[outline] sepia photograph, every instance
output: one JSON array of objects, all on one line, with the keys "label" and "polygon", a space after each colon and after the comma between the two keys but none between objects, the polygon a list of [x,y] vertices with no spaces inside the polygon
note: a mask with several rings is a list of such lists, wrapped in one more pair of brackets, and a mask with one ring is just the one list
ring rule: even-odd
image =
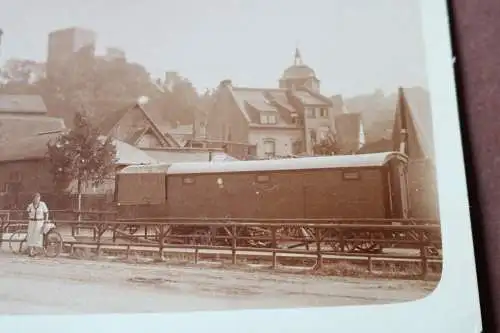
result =
[{"label": "sepia photograph", "polygon": [[3,3],[9,10],[0,12],[0,305],[1,315],[109,314],[324,307],[395,304],[420,300],[431,294],[441,282],[443,255],[435,146],[436,126],[432,117],[443,110],[432,108],[421,1],[376,0],[284,1],[245,0],[184,1],[10,0]]}]

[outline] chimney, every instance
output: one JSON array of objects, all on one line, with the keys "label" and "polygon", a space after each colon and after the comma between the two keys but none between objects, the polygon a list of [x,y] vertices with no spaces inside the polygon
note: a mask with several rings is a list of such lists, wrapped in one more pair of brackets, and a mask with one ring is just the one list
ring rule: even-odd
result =
[{"label": "chimney", "polygon": [[222,80],[219,85],[220,88],[227,87],[231,87],[232,85],[232,81],[229,79],[224,79],[226,80]]}]

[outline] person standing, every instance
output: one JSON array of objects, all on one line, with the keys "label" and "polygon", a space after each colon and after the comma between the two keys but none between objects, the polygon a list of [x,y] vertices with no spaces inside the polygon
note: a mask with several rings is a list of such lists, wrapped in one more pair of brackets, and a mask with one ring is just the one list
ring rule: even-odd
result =
[{"label": "person standing", "polygon": [[27,210],[29,221],[27,235],[27,239],[28,253],[32,256],[34,252],[32,251],[36,248],[43,248],[43,227],[45,222],[48,221],[48,208],[45,202],[41,201],[41,196],[38,192],[33,196],[33,201],[28,205]]}]

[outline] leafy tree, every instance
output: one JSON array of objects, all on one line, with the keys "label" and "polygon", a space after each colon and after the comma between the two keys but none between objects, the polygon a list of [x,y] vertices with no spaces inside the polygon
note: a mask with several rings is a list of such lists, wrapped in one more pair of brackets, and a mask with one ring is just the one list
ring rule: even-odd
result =
[{"label": "leafy tree", "polygon": [[314,155],[334,155],[338,154],[340,150],[336,141],[329,139],[323,139],[318,143],[313,146],[313,151]]},{"label": "leafy tree", "polygon": [[158,82],[157,85],[159,94],[154,96],[151,111],[153,117],[161,122],[168,122],[175,126],[176,123],[183,124],[193,124],[193,110],[199,109],[202,102],[205,97],[200,97],[192,84],[188,79],[178,75],[170,77],[169,82]]},{"label": "leafy tree", "polygon": [[81,211],[81,197],[83,189],[90,185],[97,186],[103,184],[106,178],[114,173],[114,164],[116,160],[116,149],[110,137],[103,138],[97,128],[92,126],[86,115],[78,112],[75,116],[73,129],[66,133],[61,135],[52,143],[48,142],[48,156],[51,166],[50,171],[53,176],[54,182],[58,190],[65,190],[74,181],[76,181],[78,197],[78,210]]},{"label": "leafy tree", "polygon": [[37,83],[44,74],[44,64],[26,59],[8,59],[2,69],[0,67],[0,93],[9,94],[37,94],[39,91]]},{"label": "leafy tree", "polygon": [[44,97],[47,105],[53,116],[63,117],[70,124],[74,114],[85,112],[91,122],[95,124],[100,123],[108,111],[113,111],[122,107],[130,101],[134,100],[143,95],[153,98],[160,94],[151,79],[149,74],[143,66],[120,59],[110,61],[93,55],[92,50],[83,48],[65,63],[56,64],[57,69],[49,69],[47,77],[39,83],[41,93]]}]

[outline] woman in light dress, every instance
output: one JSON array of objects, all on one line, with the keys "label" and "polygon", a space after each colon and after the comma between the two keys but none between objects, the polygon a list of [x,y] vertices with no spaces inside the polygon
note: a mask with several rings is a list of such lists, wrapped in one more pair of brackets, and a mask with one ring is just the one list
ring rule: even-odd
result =
[{"label": "woman in light dress", "polygon": [[30,256],[34,256],[34,250],[38,248],[43,248],[43,230],[44,224],[48,219],[48,208],[45,202],[41,201],[41,197],[39,193],[36,193],[34,196],[33,201],[28,205],[27,210],[29,221],[27,235],[27,240],[28,252]]}]

